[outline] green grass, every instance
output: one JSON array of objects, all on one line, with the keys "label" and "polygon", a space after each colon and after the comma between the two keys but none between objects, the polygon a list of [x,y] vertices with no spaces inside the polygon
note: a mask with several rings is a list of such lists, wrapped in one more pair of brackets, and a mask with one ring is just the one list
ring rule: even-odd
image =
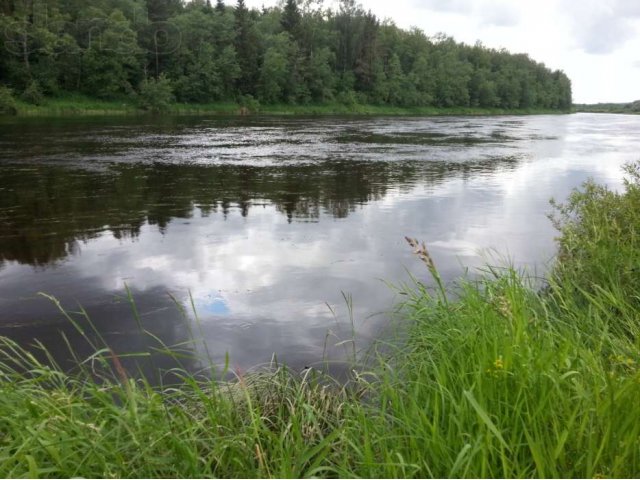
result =
[{"label": "green grass", "polygon": [[[447,115],[482,115],[535,114],[566,113],[555,110],[535,109],[512,109],[461,107],[442,108],[438,107],[417,107],[409,108],[389,106],[363,105],[344,105],[337,102],[318,105],[262,105],[256,113],[264,115],[422,115],[426,116]],[[150,115],[140,110],[132,100],[124,98],[120,100],[101,100],[78,94],[69,94],[64,96],[47,99],[44,104],[36,106],[17,100],[18,116],[63,116],[86,115]],[[221,102],[205,104],[188,104],[176,103],[171,105],[166,114],[194,114],[235,115],[241,113],[241,108],[236,102]]]},{"label": "green grass", "polygon": [[589,182],[556,211],[555,221],[560,231],[558,260],[543,289],[523,272],[488,267],[481,279],[462,279],[454,285],[443,285],[427,249],[414,242],[418,256],[426,265],[425,278],[401,289],[406,296],[400,341],[379,342],[368,352],[367,361],[345,386],[315,371],[300,376],[281,367],[239,375],[233,383],[200,380],[177,370],[183,381],[178,385],[153,388],[142,380],[133,380],[121,367],[119,359],[101,347],[71,375],[42,363],[4,338],[0,352],[0,476],[9,477],[465,477],[639,477],[640,471],[640,299],[638,295],[640,242],[640,180],[637,167],[630,167],[626,191],[618,194]]}]

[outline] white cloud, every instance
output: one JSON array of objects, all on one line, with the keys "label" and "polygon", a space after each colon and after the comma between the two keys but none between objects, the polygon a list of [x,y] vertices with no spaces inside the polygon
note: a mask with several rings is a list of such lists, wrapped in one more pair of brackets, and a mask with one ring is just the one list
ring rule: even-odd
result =
[{"label": "white cloud", "polygon": [[609,54],[614,52],[635,36],[638,32],[635,17],[640,17],[640,3],[620,0],[603,1],[599,0],[584,0],[579,3],[569,0],[562,0],[560,4],[562,13],[569,18],[572,31],[577,47],[590,54]]},{"label": "white cloud", "polygon": [[501,0],[455,0],[451,1],[431,0],[414,0],[413,5],[417,8],[438,12],[456,14],[470,17],[476,19],[479,24],[484,25],[491,25],[504,27],[509,26],[516,26],[519,22],[519,13],[512,3]]},{"label": "white cloud", "polygon": [[436,11],[444,12],[467,13],[471,11],[473,6],[473,0],[453,0],[449,1],[433,0],[414,0],[412,3],[415,8],[423,8]]}]

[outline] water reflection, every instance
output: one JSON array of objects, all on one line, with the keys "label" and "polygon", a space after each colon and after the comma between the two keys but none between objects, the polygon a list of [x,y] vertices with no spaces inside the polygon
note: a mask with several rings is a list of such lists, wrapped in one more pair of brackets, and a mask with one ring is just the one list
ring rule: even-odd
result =
[{"label": "water reflection", "polygon": [[25,167],[15,164],[4,165],[0,182],[0,217],[4,226],[0,242],[0,260],[46,266],[78,253],[80,243],[96,239],[103,231],[110,231],[116,239],[136,240],[145,225],[156,225],[159,233],[164,233],[173,219],[206,218],[220,213],[226,219],[233,208],[246,218],[254,210],[273,206],[289,221],[318,221],[322,213],[340,220],[363,205],[383,199],[391,190],[407,192],[417,183],[426,188],[457,176],[512,168],[518,163],[514,156],[466,163],[426,162],[398,162],[326,161],[320,164],[280,167],[173,165],[162,164],[146,165],[111,164],[101,171],[45,165]]},{"label": "water reflection", "polygon": [[[351,293],[360,346],[378,334],[394,301],[393,293],[380,279],[396,282],[408,278],[405,268],[420,277],[424,274],[403,243],[404,234],[427,240],[445,278],[454,279],[464,268],[483,264],[481,249],[494,248],[511,256],[516,265],[542,265],[553,256],[553,231],[546,217],[549,197],[561,198],[590,175],[615,187],[620,184],[620,165],[637,156],[639,118],[620,116],[575,115],[550,117],[359,119],[189,118],[141,119],[0,123],[0,332],[26,344],[41,338],[59,359],[69,357],[58,333],[63,330],[84,353],[89,350],[51,303],[36,295],[40,290],[56,296],[65,307],[76,311],[81,304],[117,353],[158,347],[138,329],[122,293],[125,282],[132,290],[145,327],[167,345],[189,342],[190,333],[170,294],[187,310],[193,300],[200,319],[194,351],[208,350],[215,363],[223,363],[226,351],[241,369],[270,360],[273,353],[297,367],[342,352],[324,339],[328,331],[342,338],[351,331],[342,292]],[[143,369],[169,368],[172,363],[155,356]],[[197,369],[204,365],[192,361],[188,368]]]}]

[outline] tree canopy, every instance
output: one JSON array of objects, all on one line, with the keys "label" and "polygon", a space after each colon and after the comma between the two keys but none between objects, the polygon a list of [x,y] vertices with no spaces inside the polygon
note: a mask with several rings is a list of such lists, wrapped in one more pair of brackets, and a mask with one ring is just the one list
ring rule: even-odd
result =
[{"label": "tree canopy", "polygon": [[572,104],[570,80],[562,71],[553,71],[525,55],[487,48],[480,43],[470,46],[441,34],[430,37],[418,29],[404,30],[366,10],[354,0],[341,0],[336,9],[325,8],[321,0],[283,0],[280,6],[250,10],[242,0],[230,5],[221,0],[213,4],[208,0],[13,0],[2,2],[0,14],[3,47],[0,51],[0,85],[27,99],[76,91],[102,98],[136,97],[155,80],[160,79],[178,101],[188,103],[227,101],[251,97],[263,103],[324,103],[329,101],[401,106],[476,107],[568,109]]}]

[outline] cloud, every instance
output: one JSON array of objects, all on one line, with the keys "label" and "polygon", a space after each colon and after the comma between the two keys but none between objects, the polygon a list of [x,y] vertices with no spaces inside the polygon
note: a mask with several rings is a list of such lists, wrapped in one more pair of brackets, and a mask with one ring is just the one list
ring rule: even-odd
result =
[{"label": "cloud", "polygon": [[512,5],[504,4],[500,4],[485,2],[486,7],[482,8],[481,17],[481,24],[486,25],[504,27],[511,27],[517,25],[519,22],[519,15],[518,11],[514,9]]},{"label": "cloud", "polygon": [[628,21],[622,18],[610,17],[602,17],[594,20],[589,24],[585,25],[580,28],[576,28],[575,36],[580,46],[586,53],[597,54],[608,54],[613,52],[626,43],[629,39],[633,37],[635,29],[630,25]]},{"label": "cloud", "polygon": [[635,36],[637,30],[635,19],[640,17],[640,3],[623,0],[615,0],[605,1],[589,0],[578,3],[572,0],[562,0],[561,5],[561,10],[569,19],[573,36],[578,48],[589,54],[609,54],[620,48],[629,40]]},{"label": "cloud", "polygon": [[417,8],[422,8],[434,11],[453,13],[459,13],[463,14],[471,11],[473,7],[473,0],[452,0],[448,1],[434,0],[413,0],[412,5]]},{"label": "cloud", "polygon": [[625,15],[631,17],[640,17],[640,3],[636,0],[614,0],[612,3],[612,7],[614,11],[621,15]]},{"label": "cloud", "polygon": [[448,1],[436,0],[413,0],[413,6],[437,12],[456,14],[466,16],[473,19],[477,19],[480,25],[507,27],[518,25],[520,19],[518,10],[512,6],[514,4],[501,0],[452,0]]}]

